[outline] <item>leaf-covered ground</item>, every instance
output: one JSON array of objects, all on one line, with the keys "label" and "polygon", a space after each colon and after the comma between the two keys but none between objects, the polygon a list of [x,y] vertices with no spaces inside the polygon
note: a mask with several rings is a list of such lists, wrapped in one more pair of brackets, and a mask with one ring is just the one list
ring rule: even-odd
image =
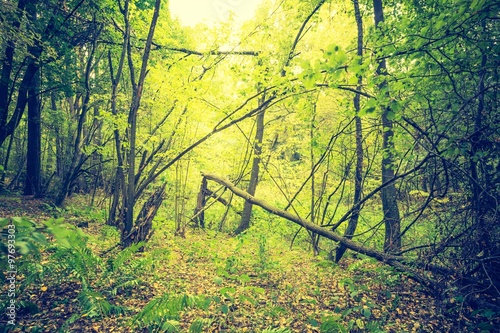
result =
[{"label": "leaf-covered ground", "polygon": [[[45,267],[43,278],[32,283],[18,299],[25,307],[17,312],[18,325],[12,332],[56,332],[63,329],[68,332],[148,332],[146,321],[137,317],[150,301],[167,296],[173,299],[181,297],[184,305],[171,313],[168,319],[171,331],[190,332],[482,332],[494,332],[498,320],[487,313],[476,312],[470,317],[471,310],[461,307],[457,299],[436,300],[404,276],[368,258],[349,256],[339,265],[333,264],[325,255],[313,256],[311,252],[296,246],[290,247],[290,242],[272,230],[274,226],[263,224],[238,237],[231,237],[224,233],[187,229],[184,237],[174,236],[172,222],[160,219],[156,221],[156,233],[149,243],[122,263],[118,260],[112,261],[118,266],[110,271],[110,258],[120,257],[118,248],[106,253],[119,239],[117,231],[95,218],[82,229],[90,235],[87,245],[93,252],[80,254],[92,259],[86,263],[89,298],[82,297],[82,277],[77,269],[72,273],[62,270],[48,250],[40,260],[40,267]],[[80,224],[87,218],[58,210],[51,210],[50,205],[34,200],[21,201],[10,199],[0,205],[2,216],[28,216],[40,222],[52,215],[64,215],[69,222],[75,225]],[[111,309],[99,308],[99,300],[111,305]],[[203,300],[203,307],[189,300]],[[19,275],[19,282],[28,277]],[[89,305],[89,299],[98,300]],[[3,317],[0,325],[6,324]]]}]

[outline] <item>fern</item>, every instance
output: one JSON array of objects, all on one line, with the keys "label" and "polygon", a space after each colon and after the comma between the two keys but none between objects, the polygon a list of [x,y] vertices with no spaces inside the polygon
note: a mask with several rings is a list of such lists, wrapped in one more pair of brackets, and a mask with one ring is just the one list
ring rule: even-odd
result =
[{"label": "fern", "polygon": [[205,324],[203,319],[198,318],[194,320],[190,326],[189,331],[189,333],[202,333],[203,331],[204,324]]},{"label": "fern", "polygon": [[71,248],[57,247],[55,252],[52,257],[55,266],[59,267],[62,271],[63,275],[67,276],[70,275],[76,278],[81,282],[83,289],[88,289],[90,286],[90,281],[95,280],[97,275],[100,270],[100,265],[101,261],[99,257],[95,256],[91,250],[86,247],[86,244],[79,239],[75,239]]},{"label": "fern", "polygon": [[160,332],[171,333],[175,333],[180,331],[180,324],[178,321],[172,320],[166,320],[162,325],[159,331]]},{"label": "fern", "polygon": [[[373,264],[375,260],[369,257],[367,257],[355,261],[348,266],[347,271],[351,272],[355,272],[359,270],[364,271],[362,270],[367,270],[364,266],[368,264]],[[371,266],[368,270],[372,270]]]},{"label": "fern", "polygon": [[260,333],[291,333],[292,331],[290,329],[286,328],[266,328]]},{"label": "fern", "polygon": [[[117,295],[119,291],[133,288],[138,286],[141,285],[142,281],[139,279],[128,279],[121,283],[117,283],[109,292],[112,296]],[[123,280],[125,279],[121,279],[119,280]]]},{"label": "fern", "polygon": [[328,317],[323,318],[323,323],[320,328],[321,333],[347,333],[348,331],[346,327],[340,322],[340,317],[326,316]]},{"label": "fern", "polygon": [[[50,220],[46,222],[47,227],[57,241],[53,248],[53,253],[51,257],[53,267],[59,268],[59,277],[64,279],[68,276],[75,278],[81,283],[82,289],[78,298],[82,311],[69,319],[68,323],[84,316],[93,317],[104,317],[114,314],[120,314],[126,311],[125,307],[116,306],[108,302],[105,296],[92,288],[96,287],[109,286],[109,279],[112,273],[118,272],[120,267],[139,249],[135,246],[121,252],[113,259],[109,263],[109,269],[103,269],[103,262],[101,258],[93,253],[87,244],[88,236],[79,229],[60,220]],[[128,277],[123,278],[118,277],[120,284],[110,290],[116,292],[117,288],[137,285],[139,282]]]},{"label": "fern", "polygon": [[83,290],[78,297],[79,302],[82,308],[83,316],[94,317],[98,317],[102,318],[114,314],[121,314],[126,312],[126,308],[114,305],[108,302],[106,298],[102,294],[98,292],[87,290]]},{"label": "fern", "polygon": [[45,224],[50,233],[55,237],[56,243],[53,249],[52,261],[54,265],[62,270],[63,277],[70,275],[74,276],[81,282],[83,289],[88,289],[91,281],[95,280],[100,270],[101,263],[101,259],[93,253],[87,245],[88,236],[80,229],[66,223],[61,219],[55,220],[50,218]]},{"label": "fern", "polygon": [[203,296],[175,295],[165,294],[163,296],[153,300],[148,303],[141,312],[136,315],[133,319],[133,325],[138,328],[147,328],[151,332],[177,332],[173,330],[175,326],[171,324],[180,319],[179,314],[183,309],[197,307],[207,309],[210,302],[209,298]]},{"label": "fern", "polygon": [[134,254],[142,248],[145,244],[144,242],[141,242],[134,244],[121,251],[116,257],[109,260],[108,263],[108,267],[112,272],[116,272],[118,270],[123,266],[125,262],[131,259],[132,255]]}]

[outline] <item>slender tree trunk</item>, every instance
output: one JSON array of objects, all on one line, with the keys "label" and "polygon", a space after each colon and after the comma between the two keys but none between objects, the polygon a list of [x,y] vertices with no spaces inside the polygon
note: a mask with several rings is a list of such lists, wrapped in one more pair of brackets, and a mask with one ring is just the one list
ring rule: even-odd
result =
[{"label": "slender tree trunk", "polygon": [[78,117],[78,122],[73,147],[73,153],[70,166],[63,180],[63,183],[60,189],[59,194],[56,200],[56,205],[61,206],[66,198],[69,188],[76,175],[80,170],[83,163],[84,153],[82,153],[82,142],[84,138],[84,127],[88,112],[91,93],[90,88],[90,77],[99,34],[99,32],[95,32],[94,38],[88,58],[86,63],[84,77],[85,75],[84,82],[85,94],[83,99],[80,113]]},{"label": "slender tree trunk", "polygon": [[[5,53],[2,62],[2,68],[0,76],[0,147],[9,135],[12,135],[19,122],[16,120],[16,126],[8,127],[7,124],[10,101],[10,92],[13,87],[11,87],[11,75],[13,67],[15,48],[15,40],[8,40],[6,43]],[[17,6],[17,15],[21,16],[24,11],[26,4],[26,0],[19,0]],[[20,21],[17,17],[11,24],[15,31],[18,31],[20,25]],[[14,113],[11,119],[20,118],[20,114]]]},{"label": "slender tree trunk", "polygon": [[[314,131],[316,119],[316,108],[317,98],[313,106],[310,127],[310,156],[311,178],[311,187],[310,210],[310,219],[311,223],[316,223],[316,216],[315,212],[316,200],[316,193],[315,189],[316,185],[315,178],[315,165],[314,142]],[[314,255],[319,255],[319,237],[316,233],[312,232],[311,235],[311,242],[313,250]]]},{"label": "slender tree trunk", "polygon": [[[478,88],[478,104],[474,121],[474,133],[471,138],[471,149],[469,154],[470,186],[472,194],[472,205],[474,213],[473,220],[478,232],[477,240],[486,257],[490,257],[491,246],[490,237],[485,215],[488,210],[495,206],[491,199],[487,200],[488,195],[485,195],[484,190],[481,185],[486,182],[480,178],[478,154],[481,152],[481,142],[486,140],[484,134],[483,117],[485,113],[485,82],[487,57],[484,52],[481,59],[481,67],[480,78]],[[491,185],[485,183],[486,187]]]},{"label": "slender tree trunk", "polygon": [[28,132],[27,153],[26,176],[24,195],[33,195],[36,197],[41,197],[41,108],[39,95],[40,87],[40,75],[36,74],[32,81],[32,85],[28,91]]},{"label": "slender tree trunk", "polygon": [[[358,223],[360,209],[359,204],[361,200],[362,188],[363,161],[364,159],[362,141],[363,143],[362,126],[361,118],[357,115],[360,110],[360,99],[361,95],[357,93],[353,100],[354,107],[356,111],[355,122],[356,152],[355,183],[353,207],[357,207],[353,212],[349,220],[348,225],[344,233],[344,237],[347,239],[352,239]],[[358,35],[357,38],[357,55],[361,58],[363,55],[363,23],[358,0],[353,0]],[[339,263],[347,248],[344,244],[340,243],[336,250],[335,261]],[[362,77],[359,73],[358,80],[357,91],[361,92],[362,86]]]},{"label": "slender tree trunk", "polygon": [[[265,109],[256,116],[256,132],[254,140],[254,154],[251,171],[250,180],[247,190],[248,194],[254,195],[258,184],[259,179],[260,165],[261,160],[262,146],[264,131],[264,123]],[[239,234],[249,228],[252,211],[252,203],[245,201],[244,207],[241,218],[240,223],[238,227],[235,231],[235,234]]]},{"label": "slender tree trunk", "polygon": [[[398,252],[401,247],[400,215],[397,200],[397,193],[394,181],[381,190],[383,213],[384,217],[385,231],[384,251],[391,253]],[[394,141],[393,122],[389,116],[392,112],[391,108],[387,105],[382,112],[383,152],[382,165],[382,182],[383,184],[395,177],[394,166]],[[373,0],[375,25],[377,28],[380,23],[384,21],[383,7],[382,0]],[[387,75],[386,61],[384,59],[379,61],[377,72],[378,75]],[[388,92],[388,88],[386,80],[379,84],[379,90]]]},{"label": "slender tree trunk", "polygon": [[[35,66],[34,72],[27,91],[28,119],[28,132],[27,153],[26,176],[24,192],[25,195],[35,195],[35,197],[41,197],[41,117],[40,88],[40,81],[39,58],[41,54],[41,48],[36,41],[35,45],[29,48],[29,52],[32,58],[31,61]],[[28,3],[26,7],[27,14],[31,22],[35,22],[37,13],[36,3]]]},{"label": "slender tree trunk", "polygon": [[132,49],[130,39],[128,39],[127,48],[128,59],[131,81],[133,89],[133,96],[128,117],[128,144],[129,146],[127,158],[127,164],[128,168],[127,172],[126,195],[124,199],[125,214],[124,227],[122,234],[122,245],[126,247],[135,242],[141,241],[141,239],[132,239],[129,235],[132,230],[134,222],[134,206],[136,202],[136,165],[135,161],[136,155],[136,138],[137,116],[141,101],[147,69],[153,38],[159,15],[161,0],[156,0],[153,15],[151,22],[150,27],[143,54],[141,68],[138,81],[135,83],[134,73],[134,69],[132,57]]},{"label": "slender tree trunk", "polygon": [[4,169],[2,172],[2,175],[0,181],[0,193],[4,188],[5,184],[5,180],[8,168],[9,160],[10,160],[10,156],[14,139],[14,131],[10,136],[5,158],[3,163]]},{"label": "slender tree trunk", "polygon": [[[123,229],[123,225],[121,224],[123,217],[123,208],[124,202],[122,202],[122,206],[120,209],[120,198],[124,199],[126,196],[124,165],[124,161],[122,149],[122,141],[119,129],[115,128],[113,132],[117,159],[117,164],[113,189],[113,198],[107,223],[108,225],[117,226],[121,229]],[[118,117],[117,102],[118,89],[123,71],[125,59],[130,37],[129,10],[129,5],[130,1],[126,0],[120,9],[124,18],[125,25],[124,34],[124,39],[116,73],[114,73],[112,60],[110,51],[108,54],[108,62],[112,86],[111,101],[111,110],[114,117]],[[118,211],[119,217],[116,216]]]}]

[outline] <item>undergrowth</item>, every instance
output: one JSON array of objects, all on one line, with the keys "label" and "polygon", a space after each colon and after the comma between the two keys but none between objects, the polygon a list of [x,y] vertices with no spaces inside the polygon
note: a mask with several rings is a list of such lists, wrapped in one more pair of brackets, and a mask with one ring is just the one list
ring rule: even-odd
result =
[{"label": "undergrowth", "polygon": [[[10,224],[14,224],[16,229],[16,246],[19,256],[16,262],[20,278],[18,286],[19,328],[26,326],[29,318],[53,318],[55,314],[50,308],[65,308],[56,319],[58,332],[87,332],[86,327],[100,324],[98,331],[131,332],[317,332],[432,332],[436,331],[493,332],[498,313],[484,310],[471,312],[468,321],[448,319],[457,312],[444,313],[433,299],[423,293],[403,275],[365,256],[347,257],[340,265],[333,263],[325,250],[317,257],[285,241],[282,234],[269,232],[261,221],[238,237],[231,237],[224,233],[192,229],[185,238],[173,236],[174,224],[164,220],[156,226],[156,233],[148,244],[140,243],[123,250],[114,246],[120,237],[115,229],[102,225],[94,225],[92,234],[60,219],[50,219],[41,224],[22,218],[0,220],[3,237],[8,236]],[[25,332],[55,332],[43,324],[43,320]],[[2,272],[6,271],[8,247],[1,245]],[[74,290],[75,298],[67,301],[64,294]],[[6,285],[6,276],[2,273],[2,282]],[[7,303],[2,301],[3,312]]]}]

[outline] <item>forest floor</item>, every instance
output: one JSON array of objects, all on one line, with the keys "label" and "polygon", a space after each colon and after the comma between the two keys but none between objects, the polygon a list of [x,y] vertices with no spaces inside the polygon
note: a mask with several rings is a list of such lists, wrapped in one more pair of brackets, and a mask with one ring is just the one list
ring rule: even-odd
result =
[{"label": "forest floor", "polygon": [[[274,231],[277,226],[262,224],[237,237],[231,237],[227,234],[188,228],[183,236],[174,236],[173,222],[159,218],[155,221],[156,233],[143,250],[131,254],[130,258],[120,262],[118,249],[107,252],[119,239],[118,233],[98,218],[69,211],[56,210],[42,200],[27,200],[3,197],[0,201],[0,217],[25,216],[38,223],[55,216],[64,216],[67,222],[75,225],[88,222],[82,230],[89,235],[86,246],[92,250],[90,254],[83,251],[82,256],[91,256],[87,263],[87,279],[83,279],[77,271],[64,271],[53,256],[53,251],[45,251],[39,261],[45,273],[26,287],[17,298],[22,307],[17,313],[17,327],[10,326],[12,332],[145,332],[159,322],[164,326],[156,332],[407,332],[495,332],[494,319],[486,313],[474,312],[460,304],[458,299],[436,300],[418,285],[403,275],[368,258],[350,255],[338,265],[331,262],[324,253],[314,257],[311,252],[296,246],[290,247],[290,242]],[[152,307],[149,313],[144,310],[149,302],[159,298],[165,300],[156,304],[156,308],[165,308],[161,314]],[[82,280],[89,284],[86,288],[94,298],[84,297]],[[108,270],[110,261],[117,265],[117,270]],[[182,300],[168,308],[169,300]],[[19,285],[28,274],[18,275]],[[3,312],[0,327],[6,324]],[[7,295],[5,285],[1,297]]]}]

